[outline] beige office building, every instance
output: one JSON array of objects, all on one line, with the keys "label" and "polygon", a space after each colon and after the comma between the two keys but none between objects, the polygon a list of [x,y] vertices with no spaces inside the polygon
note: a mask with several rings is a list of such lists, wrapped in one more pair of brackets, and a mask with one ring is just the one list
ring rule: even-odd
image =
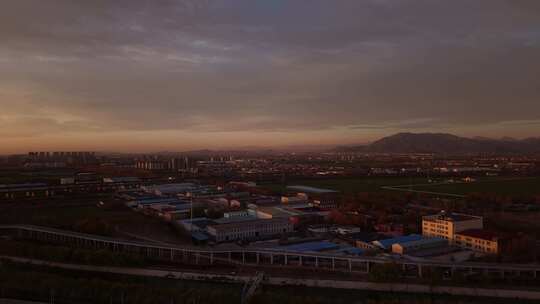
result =
[{"label": "beige office building", "polygon": [[441,213],[435,215],[425,216],[422,219],[422,235],[429,237],[441,237],[453,242],[457,233],[467,230],[474,229],[483,229],[483,217],[462,214],[441,212]]},{"label": "beige office building", "polygon": [[455,244],[461,247],[469,249],[474,251],[479,252],[490,254],[497,254],[500,252],[502,244],[498,244],[504,240],[497,235],[497,234],[487,231],[476,229],[471,229],[456,234],[455,239]]}]

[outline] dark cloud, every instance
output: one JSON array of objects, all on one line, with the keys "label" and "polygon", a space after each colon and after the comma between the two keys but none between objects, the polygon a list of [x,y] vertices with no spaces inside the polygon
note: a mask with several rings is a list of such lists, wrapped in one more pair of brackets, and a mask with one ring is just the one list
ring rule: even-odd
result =
[{"label": "dark cloud", "polygon": [[[332,129],[338,139],[340,130],[393,129],[425,129],[475,131],[505,122],[536,121],[540,119],[540,77],[540,8],[538,1],[512,0],[455,1],[437,0],[346,0],[334,1],[312,0],[279,1],[253,0],[119,0],[115,1],[29,0],[7,0],[0,12],[0,104],[7,108],[0,123],[4,134],[15,136],[68,130],[83,132],[114,132],[174,130],[205,132],[228,131],[306,132]],[[540,131],[536,124],[524,124],[530,126],[527,136]],[[31,132],[20,132],[29,125],[40,126]],[[505,125],[514,136],[518,129],[512,130],[514,123]]]}]

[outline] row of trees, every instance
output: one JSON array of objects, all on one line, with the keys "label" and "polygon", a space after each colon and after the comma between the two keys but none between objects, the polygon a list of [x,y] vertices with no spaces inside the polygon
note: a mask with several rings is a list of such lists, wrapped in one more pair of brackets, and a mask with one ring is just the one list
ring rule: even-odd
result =
[{"label": "row of trees", "polygon": [[16,241],[0,241],[0,254],[44,260],[61,262],[66,263],[73,263],[94,265],[117,266],[141,266],[146,264],[144,259],[136,255],[132,255],[116,253],[106,250],[89,250],[59,246],[43,245],[44,244]]},{"label": "row of trees", "polygon": [[159,279],[150,279],[111,275],[105,276],[76,272],[78,273],[49,270],[35,270],[23,265],[13,264],[3,262],[0,267],[0,298],[15,298],[29,300],[48,301],[56,303],[134,303],[138,304],[155,303],[239,303],[240,286],[232,285],[222,285],[200,282],[178,281]]}]

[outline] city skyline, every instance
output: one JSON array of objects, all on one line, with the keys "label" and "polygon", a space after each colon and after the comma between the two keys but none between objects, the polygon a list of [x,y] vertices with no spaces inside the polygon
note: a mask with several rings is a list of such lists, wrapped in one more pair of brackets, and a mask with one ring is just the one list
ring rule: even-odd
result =
[{"label": "city skyline", "polygon": [[45,150],[139,151],[143,152],[244,147],[280,147],[294,145],[333,145],[366,143],[397,132],[445,132],[463,136],[512,137],[520,138],[540,136],[540,80],[537,76],[540,66],[540,6],[537,1],[514,1],[500,0],[478,1],[371,0],[367,1],[232,1],[216,0],[194,1],[55,1],[49,2],[24,0],[7,2],[0,14],[0,120],[0,154]]}]

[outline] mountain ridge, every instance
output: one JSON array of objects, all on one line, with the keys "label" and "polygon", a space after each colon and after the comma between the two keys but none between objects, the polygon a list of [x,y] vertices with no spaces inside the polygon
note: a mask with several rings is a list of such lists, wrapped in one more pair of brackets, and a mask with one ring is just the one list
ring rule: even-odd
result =
[{"label": "mountain ridge", "polygon": [[346,152],[387,153],[425,153],[448,154],[487,153],[540,153],[540,138],[534,137],[519,140],[519,139],[508,138],[494,139],[482,137],[462,137],[447,133],[415,133],[403,132],[382,138],[367,145],[362,145],[343,147],[339,147],[338,151]]}]

